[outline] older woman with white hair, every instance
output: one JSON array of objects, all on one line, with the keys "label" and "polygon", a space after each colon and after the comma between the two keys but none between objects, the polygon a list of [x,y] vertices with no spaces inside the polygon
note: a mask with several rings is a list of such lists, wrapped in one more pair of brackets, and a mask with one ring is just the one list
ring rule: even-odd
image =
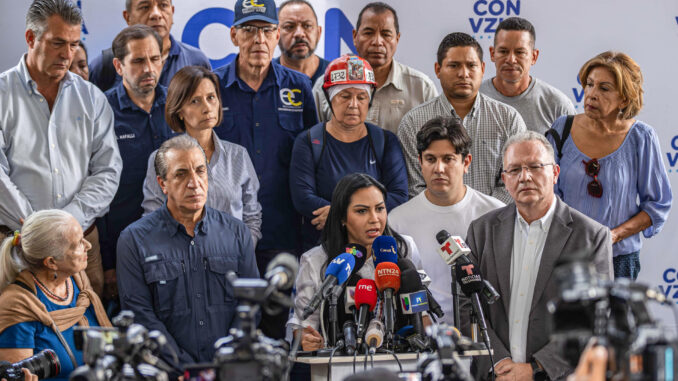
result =
[{"label": "older woman with white hair", "polygon": [[309,249],[317,244],[329,212],[332,193],[339,180],[350,173],[365,173],[376,179],[387,188],[386,206],[389,211],[407,200],[407,173],[401,148],[397,138],[394,134],[366,121],[373,94],[376,88],[374,73],[369,63],[356,55],[344,55],[331,62],[326,69],[323,86],[332,114],[329,122],[316,125],[296,138],[293,149],[290,167],[290,184],[293,202],[296,209],[304,217],[303,232],[303,250]]},{"label": "older woman with white hair", "polygon": [[53,349],[60,359],[61,371],[56,379],[68,380],[68,375],[83,362],[81,351],[75,350],[73,326],[77,325],[84,326],[111,326],[100,300],[92,288],[84,271],[87,265],[87,252],[92,245],[84,238],[81,226],[73,216],[63,210],[43,210],[34,213],[27,218],[20,231],[2,241],[0,248],[0,359],[15,362],[26,358],[44,349]]}]

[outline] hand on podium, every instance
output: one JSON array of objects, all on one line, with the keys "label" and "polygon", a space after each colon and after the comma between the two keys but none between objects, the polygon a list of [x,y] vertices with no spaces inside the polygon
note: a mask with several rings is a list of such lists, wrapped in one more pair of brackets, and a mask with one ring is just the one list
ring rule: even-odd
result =
[{"label": "hand on podium", "polygon": [[318,350],[323,348],[324,340],[321,334],[314,329],[310,326],[303,328],[301,340],[302,351],[311,351]]}]

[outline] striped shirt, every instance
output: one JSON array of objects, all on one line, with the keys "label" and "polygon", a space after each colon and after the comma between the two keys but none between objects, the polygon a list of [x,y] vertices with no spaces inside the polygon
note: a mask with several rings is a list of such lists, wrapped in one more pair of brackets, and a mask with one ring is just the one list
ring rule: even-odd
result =
[{"label": "striped shirt", "polygon": [[[512,107],[492,99],[478,92],[473,106],[463,120],[463,124],[473,142],[471,149],[472,160],[468,173],[464,175],[464,183],[481,192],[492,196],[507,204],[513,201],[501,180],[502,160],[502,147],[509,137],[518,133],[526,131],[525,123],[519,113]],[[442,116],[459,116],[443,94],[425,103],[408,112],[403,118],[398,129],[398,137],[401,142],[408,172],[409,192],[410,199],[426,189],[426,185],[422,175],[416,147],[416,135],[425,122],[435,117]]]}]

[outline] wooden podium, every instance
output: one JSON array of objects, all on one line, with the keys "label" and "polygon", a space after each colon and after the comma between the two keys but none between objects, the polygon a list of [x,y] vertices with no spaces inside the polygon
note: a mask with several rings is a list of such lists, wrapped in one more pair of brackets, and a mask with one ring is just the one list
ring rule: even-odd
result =
[{"label": "wooden podium", "polygon": [[[327,381],[329,374],[332,381],[341,381],[354,373],[354,356],[340,356],[336,355],[332,359],[331,367],[328,374],[328,367],[330,367],[328,356],[304,357],[296,357],[295,362],[311,365],[311,381]],[[359,355],[355,357],[355,372],[360,372],[373,368],[384,368],[397,373],[401,370],[393,355],[380,353],[372,356],[373,364],[369,356]],[[396,353],[403,372],[412,372],[417,371],[417,362],[422,354],[416,353]],[[475,356],[488,355],[488,350],[478,350],[474,351],[466,351],[460,358],[463,367],[467,370],[470,368],[471,358]]]}]

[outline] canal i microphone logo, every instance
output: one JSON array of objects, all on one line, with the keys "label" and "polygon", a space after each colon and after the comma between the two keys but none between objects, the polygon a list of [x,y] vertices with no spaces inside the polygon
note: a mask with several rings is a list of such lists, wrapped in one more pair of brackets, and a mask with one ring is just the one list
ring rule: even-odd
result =
[{"label": "canal i microphone logo", "polygon": [[678,169],[676,166],[678,163],[678,134],[671,139],[671,147],[674,151],[666,153],[668,161],[669,166],[668,171],[670,173],[674,173],[672,172],[678,173]]},{"label": "canal i microphone logo", "polygon": [[659,291],[663,293],[666,298],[673,301],[674,303],[678,304],[678,270],[674,268],[668,268],[663,272],[663,277],[664,284],[658,285]]},{"label": "canal i microphone logo", "polygon": [[486,38],[493,39],[496,28],[501,21],[508,17],[520,15],[521,4],[521,0],[476,0],[473,6],[474,17],[469,18],[470,25],[474,36],[480,39]]}]

